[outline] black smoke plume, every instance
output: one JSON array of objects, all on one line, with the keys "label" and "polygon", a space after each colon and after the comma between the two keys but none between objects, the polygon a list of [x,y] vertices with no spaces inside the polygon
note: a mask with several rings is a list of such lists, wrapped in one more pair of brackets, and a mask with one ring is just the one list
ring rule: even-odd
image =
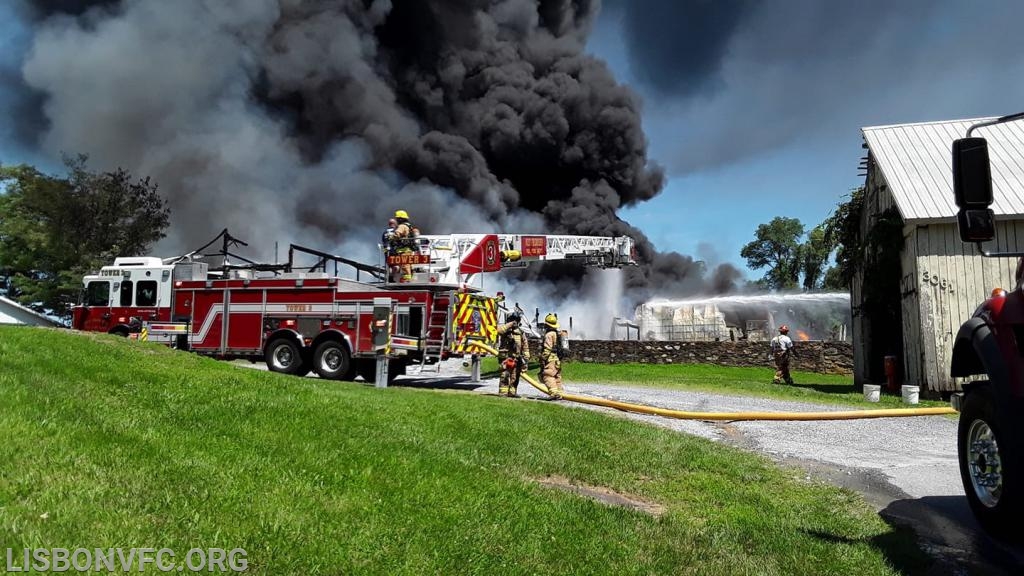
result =
[{"label": "black smoke plume", "polygon": [[[672,295],[730,288],[737,273],[730,267],[705,278],[703,267],[685,255],[657,253],[644,235],[617,216],[618,209],[655,197],[664,186],[663,170],[649,161],[636,95],[614,79],[604,63],[584,53],[585,40],[599,9],[598,0],[137,0],[88,2],[51,0],[27,2],[34,19],[34,41],[23,68],[26,84],[39,94],[47,123],[39,138],[46,150],[85,152],[100,164],[117,164],[156,178],[168,194],[174,220],[168,246],[179,249],[227,225],[240,237],[326,244],[368,256],[390,211],[404,207],[425,233],[507,231],[630,235],[636,240],[642,266],[626,273],[629,288]],[[558,276],[562,267],[550,267],[545,274]]]}]

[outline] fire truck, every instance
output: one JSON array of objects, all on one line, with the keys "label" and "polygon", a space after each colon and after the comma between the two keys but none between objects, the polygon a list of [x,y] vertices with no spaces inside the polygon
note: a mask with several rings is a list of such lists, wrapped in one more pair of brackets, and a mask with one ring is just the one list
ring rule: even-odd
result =
[{"label": "fire truck", "polygon": [[[585,266],[616,268],[635,264],[633,241],[627,237],[503,234],[462,234],[418,236],[413,253],[382,255],[383,266],[366,265],[341,256],[291,244],[285,264],[259,264],[230,252],[232,247],[246,244],[226,231],[198,251],[176,258],[120,257],[96,274],[85,276],[82,303],[73,308],[72,328],[136,337],[223,359],[263,360],[271,371],[302,376],[314,370],[321,378],[351,380],[358,375],[371,382],[382,368],[389,379],[404,373],[409,364],[432,365],[445,358],[471,354],[476,341],[494,346],[503,297],[484,293],[484,277],[491,273],[544,261],[573,260]],[[412,281],[394,282],[390,268],[412,265]],[[201,253],[219,239],[224,245],[218,254]],[[355,279],[339,277],[339,266],[353,268]],[[213,270],[205,260],[218,257],[223,263]],[[298,266],[298,258],[316,258],[311,266]]]},{"label": "fire truck", "polygon": [[958,456],[961,478],[970,507],[981,525],[995,535],[1024,541],[1024,261],[1022,252],[991,253],[985,250],[982,243],[994,240],[996,227],[994,214],[990,207],[994,203],[987,140],[970,136],[974,130],[995,124],[1024,119],[1024,112],[976,124],[969,128],[965,138],[954,141],[952,159],[955,201],[958,207],[958,226],[962,242],[976,243],[979,253],[985,257],[1017,257],[1016,285],[1011,292],[997,287],[961,327],[955,339],[950,375],[972,381],[962,385],[962,392],[952,395],[953,406],[961,413],[958,428]]}]

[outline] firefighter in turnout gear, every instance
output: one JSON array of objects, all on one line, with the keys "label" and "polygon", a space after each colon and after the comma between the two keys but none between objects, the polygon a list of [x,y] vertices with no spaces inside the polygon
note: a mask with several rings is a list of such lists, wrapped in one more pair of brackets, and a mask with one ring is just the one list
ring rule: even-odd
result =
[{"label": "firefighter in turnout gear", "polygon": [[549,313],[544,320],[545,331],[542,342],[541,359],[541,378],[543,383],[548,389],[552,398],[556,400],[561,399],[563,392],[561,370],[561,358],[564,353],[563,342],[559,330],[557,315],[553,313]]},{"label": "firefighter in turnout gear", "polygon": [[[419,233],[409,220],[407,212],[403,210],[397,210],[394,215],[397,225],[388,238],[390,247],[395,255],[402,256],[410,256],[414,254],[416,250],[416,239]],[[404,263],[400,265],[401,274],[399,282],[405,283],[413,280],[412,263]]]},{"label": "firefighter in turnout gear", "polygon": [[520,314],[513,312],[507,316],[506,323],[497,328],[497,333],[499,337],[499,359],[501,371],[499,386],[499,394],[517,398],[517,390],[521,373],[527,366],[530,357],[528,341],[520,326],[521,318]]},{"label": "firefighter in turnout gear", "polygon": [[[381,237],[381,244],[386,263],[388,257],[395,254],[395,248],[392,244],[391,239],[398,225],[396,218],[390,218],[386,228]],[[401,270],[396,266],[388,265],[388,273],[390,281],[396,281]]]},{"label": "firefighter in turnout gear", "polygon": [[779,327],[779,335],[775,337],[771,340],[771,354],[775,364],[776,370],[773,381],[774,385],[784,382],[791,385],[795,383],[790,374],[789,366],[793,348],[793,342],[788,335],[789,329],[787,325],[783,325]]}]

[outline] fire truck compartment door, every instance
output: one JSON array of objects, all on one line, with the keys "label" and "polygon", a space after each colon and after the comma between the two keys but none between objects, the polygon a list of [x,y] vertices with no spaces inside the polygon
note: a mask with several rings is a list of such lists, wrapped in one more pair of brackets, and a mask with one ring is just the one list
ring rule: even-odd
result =
[{"label": "fire truck compartment door", "polygon": [[386,351],[389,345],[391,328],[392,302],[391,298],[374,298],[373,318],[371,327],[373,335],[373,343],[375,351]]}]

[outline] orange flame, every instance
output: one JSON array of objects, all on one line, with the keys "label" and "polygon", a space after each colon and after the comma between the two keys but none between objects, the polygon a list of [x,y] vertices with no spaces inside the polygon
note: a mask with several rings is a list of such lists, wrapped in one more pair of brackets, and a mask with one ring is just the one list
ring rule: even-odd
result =
[{"label": "orange flame", "polygon": [[802,341],[809,341],[810,339],[807,333],[801,330],[797,330],[796,332],[799,340]]}]

